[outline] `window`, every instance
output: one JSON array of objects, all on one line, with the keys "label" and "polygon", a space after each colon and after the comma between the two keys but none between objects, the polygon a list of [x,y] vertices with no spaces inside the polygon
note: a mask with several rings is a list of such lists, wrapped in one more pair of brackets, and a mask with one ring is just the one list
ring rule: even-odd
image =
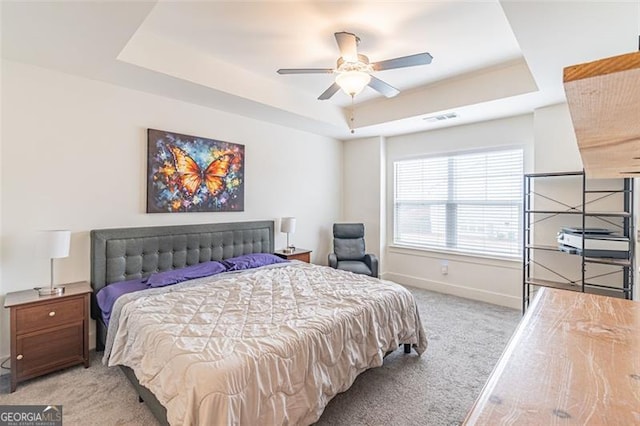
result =
[{"label": "window", "polygon": [[423,248],[452,250],[466,253],[510,257],[521,256],[523,149],[510,149],[396,161],[394,165],[394,244]]}]

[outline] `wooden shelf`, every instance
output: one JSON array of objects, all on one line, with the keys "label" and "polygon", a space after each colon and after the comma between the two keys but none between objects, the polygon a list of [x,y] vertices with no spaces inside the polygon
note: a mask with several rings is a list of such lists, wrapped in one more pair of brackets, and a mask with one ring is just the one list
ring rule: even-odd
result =
[{"label": "wooden shelf", "polygon": [[606,212],[602,211],[604,212],[584,212],[585,216],[594,217],[598,216],[619,217],[630,217],[632,213],[628,212]]},{"label": "wooden shelf", "polygon": [[621,298],[625,299],[625,289],[607,286],[603,286],[592,284],[585,283],[585,293],[594,294],[605,296]]},{"label": "wooden shelf", "polygon": [[625,259],[603,258],[599,258],[585,257],[585,262],[589,263],[593,263],[611,265],[625,267],[631,267],[633,263],[629,260]]},{"label": "wooden shelf", "polygon": [[[557,252],[566,253],[558,248],[558,246],[546,245],[528,245],[524,248],[538,250],[553,251]],[[570,254],[572,253],[567,253]]]},{"label": "wooden shelf", "polygon": [[568,67],[564,69],[563,81],[567,100],[582,160],[588,177],[599,178],[637,177],[640,172],[640,161],[637,154],[640,150],[640,121],[638,117],[640,104],[640,51]]},{"label": "wooden shelf", "polygon": [[526,284],[532,285],[540,287],[547,287],[551,288],[567,290],[581,292],[582,290],[582,286],[576,283],[574,284],[566,282],[561,282],[549,280],[539,279],[534,278],[530,278],[525,280]]},{"label": "wooden shelf", "polygon": [[525,174],[525,177],[554,177],[575,176],[582,176],[583,172],[581,171],[574,171],[572,172],[561,172],[539,173],[531,173]]},{"label": "wooden shelf", "polygon": [[559,211],[557,210],[528,210],[524,212],[526,213],[541,214],[573,214],[582,215],[583,213],[582,211],[574,210]]},{"label": "wooden shelf", "polygon": [[628,193],[633,192],[629,190],[619,189],[617,190],[585,190],[585,193],[612,193],[610,194],[619,193]]}]

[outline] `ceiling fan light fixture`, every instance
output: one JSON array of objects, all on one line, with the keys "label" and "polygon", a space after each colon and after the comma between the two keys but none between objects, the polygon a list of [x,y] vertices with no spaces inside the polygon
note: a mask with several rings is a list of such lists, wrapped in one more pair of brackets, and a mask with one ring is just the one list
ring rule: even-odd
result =
[{"label": "ceiling fan light fixture", "polygon": [[363,90],[366,85],[388,98],[394,97],[399,94],[400,90],[374,76],[373,72],[430,64],[434,58],[427,52],[370,63],[368,56],[358,53],[357,47],[360,40],[355,34],[343,31],[334,33],[340,52],[335,68],[298,68],[278,69],[277,74],[314,74],[335,73],[336,77],[334,82],[319,96],[318,100],[328,100],[341,89],[352,97],[352,109],[353,107],[353,98]]},{"label": "ceiling fan light fixture", "polygon": [[347,71],[339,73],[336,77],[335,82],[344,92],[352,97],[358,95],[371,80],[371,75],[366,72],[354,70],[355,71]]}]

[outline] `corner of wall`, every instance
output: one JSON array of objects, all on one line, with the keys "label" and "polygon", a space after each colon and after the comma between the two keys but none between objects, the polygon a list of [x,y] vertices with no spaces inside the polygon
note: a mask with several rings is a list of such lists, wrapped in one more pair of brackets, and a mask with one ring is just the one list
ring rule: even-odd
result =
[{"label": "corner of wall", "polygon": [[379,164],[379,172],[380,176],[379,183],[379,222],[378,226],[379,248],[379,269],[381,273],[385,271],[386,261],[387,231],[387,178],[386,155],[386,136],[380,136],[379,139],[380,159]]},{"label": "corner of wall", "polygon": [[341,149],[340,162],[341,162],[339,170],[340,170],[340,220],[345,220],[346,214],[345,207],[346,209],[345,188],[345,173],[347,150],[347,142],[341,139]]},{"label": "corner of wall", "polygon": [[574,129],[567,103],[562,103],[536,109],[534,113],[534,172],[557,172],[582,170],[583,166],[578,147]]},{"label": "corner of wall", "polygon": [[365,236],[367,251],[374,253],[380,258],[381,252],[381,237],[380,233],[383,201],[384,196],[381,192],[382,172],[382,162],[384,147],[382,136],[345,141],[344,146],[343,181],[343,193],[344,209],[343,220],[348,221],[361,222],[365,224]]}]

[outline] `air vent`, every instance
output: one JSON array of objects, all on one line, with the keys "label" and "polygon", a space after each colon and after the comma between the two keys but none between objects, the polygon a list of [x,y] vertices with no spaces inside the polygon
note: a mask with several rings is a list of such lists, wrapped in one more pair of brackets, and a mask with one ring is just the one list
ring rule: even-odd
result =
[{"label": "air vent", "polygon": [[453,112],[449,113],[434,116],[424,117],[423,120],[424,120],[431,123],[436,122],[438,122],[450,119],[456,118],[458,117],[457,113]]}]

